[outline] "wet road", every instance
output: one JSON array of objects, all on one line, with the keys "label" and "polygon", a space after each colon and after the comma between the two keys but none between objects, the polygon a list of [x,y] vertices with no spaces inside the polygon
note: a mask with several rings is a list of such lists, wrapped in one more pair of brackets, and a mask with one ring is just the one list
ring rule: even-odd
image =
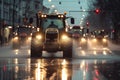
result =
[{"label": "wet road", "polygon": [[0,80],[119,80],[120,78],[120,61],[118,60],[98,59],[100,60],[94,59],[60,59],[41,59],[19,58],[3,58],[5,59],[0,59]]},{"label": "wet road", "polygon": [[61,58],[62,56],[62,52],[55,53],[51,55],[47,55],[50,53],[43,52],[43,58],[38,59],[40,58],[34,59],[36,58],[30,58],[30,51],[29,46],[24,46],[20,48],[22,49],[17,50],[13,50],[11,47],[11,45],[1,47],[0,50],[0,80],[119,80],[120,78],[120,59],[119,55],[120,51],[119,46],[114,45],[110,44],[109,48],[96,48],[92,49],[91,47],[87,50],[81,50],[81,48],[76,44],[78,43],[74,42],[74,46],[73,48],[74,52],[73,57],[72,59],[67,59]]}]

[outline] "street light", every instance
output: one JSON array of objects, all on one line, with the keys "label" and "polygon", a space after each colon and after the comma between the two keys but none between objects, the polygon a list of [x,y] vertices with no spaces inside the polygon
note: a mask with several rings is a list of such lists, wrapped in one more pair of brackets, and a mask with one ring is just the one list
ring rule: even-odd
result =
[{"label": "street light", "polygon": [[85,15],[82,16],[85,17]]},{"label": "street light", "polygon": [[56,7],[54,6],[56,5],[51,5],[52,8]]},{"label": "street light", "polygon": [[87,10],[83,9],[84,12]]},{"label": "street light", "polygon": [[57,12],[56,8],[54,11],[57,13]]},{"label": "street light", "polygon": [[47,0],[50,2],[51,2],[51,0]]}]

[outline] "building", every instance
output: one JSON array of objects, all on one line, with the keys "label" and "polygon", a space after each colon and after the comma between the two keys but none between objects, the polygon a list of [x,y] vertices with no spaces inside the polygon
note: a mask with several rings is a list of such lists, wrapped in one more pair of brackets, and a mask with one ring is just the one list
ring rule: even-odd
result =
[{"label": "building", "polygon": [[[44,6],[43,5],[43,0],[0,0],[0,43],[5,43],[6,36],[4,35],[7,35],[7,38],[12,35],[13,31],[15,31],[15,29],[17,26],[24,25],[28,25],[37,26],[35,25],[36,21],[35,16],[38,11],[42,11],[42,12],[46,13],[50,10]],[[32,18],[33,18],[34,22],[31,24],[29,23],[29,19]],[[5,30],[8,30],[8,32],[5,32]],[[9,31],[9,35],[8,33]]]},{"label": "building", "polygon": [[[0,27],[3,27],[3,25],[9,25],[13,26],[22,25],[26,23],[26,25],[29,21],[29,18],[35,18],[35,14],[39,11],[43,11],[43,12],[47,13],[49,9],[44,6],[43,5],[43,0],[0,0]],[[26,19],[26,22],[24,22],[24,19]]]}]

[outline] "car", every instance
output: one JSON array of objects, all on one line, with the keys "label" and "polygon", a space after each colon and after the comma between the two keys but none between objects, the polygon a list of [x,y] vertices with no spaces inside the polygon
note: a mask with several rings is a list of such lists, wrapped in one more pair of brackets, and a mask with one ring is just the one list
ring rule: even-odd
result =
[{"label": "car", "polygon": [[108,47],[108,37],[105,31],[103,30],[94,30],[96,31],[92,31],[91,34],[91,43],[93,46],[97,46]]},{"label": "car", "polygon": [[20,48],[20,46],[25,44],[30,43],[31,39],[32,32],[32,28],[23,26],[21,26],[17,28],[13,34],[13,36],[12,45],[13,49]]},{"label": "car", "polygon": [[86,30],[88,29],[78,26],[80,25],[77,25],[73,26],[71,30],[72,30],[72,38],[76,40],[81,48],[83,49],[87,49],[88,45],[88,41],[87,34]]},{"label": "car", "polygon": [[80,26],[73,26],[71,30],[72,32],[72,37],[75,38],[80,38],[82,35],[82,28],[81,30]]}]

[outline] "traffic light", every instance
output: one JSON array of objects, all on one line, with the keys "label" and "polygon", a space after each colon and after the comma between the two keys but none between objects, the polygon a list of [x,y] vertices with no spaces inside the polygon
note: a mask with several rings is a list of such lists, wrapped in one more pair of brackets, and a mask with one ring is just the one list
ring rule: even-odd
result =
[{"label": "traffic light", "polygon": [[74,24],[75,23],[74,18],[71,18],[71,24]]},{"label": "traffic light", "polygon": [[88,23],[87,21],[86,26],[89,26],[89,22]]},{"label": "traffic light", "polygon": [[100,9],[96,9],[93,11],[97,14],[101,13],[100,12]]},{"label": "traffic light", "polygon": [[116,31],[113,29],[112,32],[113,33]]}]

